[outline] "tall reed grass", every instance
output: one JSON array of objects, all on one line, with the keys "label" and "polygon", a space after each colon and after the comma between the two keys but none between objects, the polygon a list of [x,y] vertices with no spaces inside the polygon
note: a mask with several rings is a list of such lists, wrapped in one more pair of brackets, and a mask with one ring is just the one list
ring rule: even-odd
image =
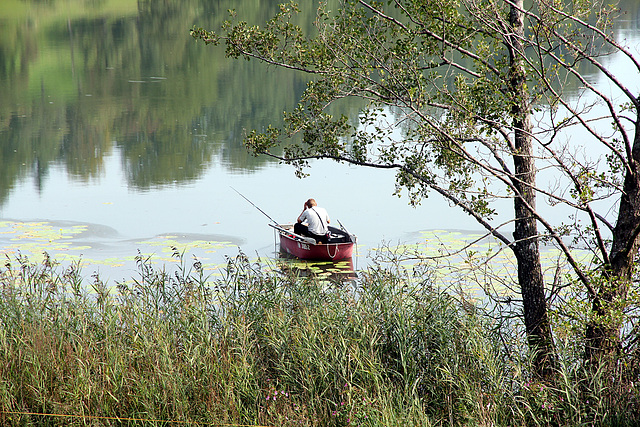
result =
[{"label": "tall reed grass", "polygon": [[13,426],[176,425],[344,426],[523,425],[578,425],[608,418],[590,413],[574,374],[566,374],[558,385],[532,384],[528,378],[526,360],[504,350],[521,338],[488,321],[479,308],[462,307],[454,297],[437,290],[434,284],[381,268],[371,268],[354,281],[335,283],[278,272],[251,261],[243,254],[230,260],[221,278],[207,278],[198,261],[189,266],[176,251],[182,263],[175,273],[154,269],[147,258],[138,256],[138,277],[111,288],[94,275],[90,289],[85,289],[79,264],[63,270],[47,257],[40,265],[23,258],[8,259],[0,274],[0,424]]}]

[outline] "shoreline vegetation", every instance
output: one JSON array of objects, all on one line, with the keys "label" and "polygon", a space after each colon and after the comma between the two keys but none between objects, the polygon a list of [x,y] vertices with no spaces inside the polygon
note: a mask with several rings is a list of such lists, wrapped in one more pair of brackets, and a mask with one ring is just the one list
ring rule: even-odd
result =
[{"label": "shoreline vegetation", "polygon": [[428,265],[405,270],[391,264],[374,264],[350,280],[336,281],[270,268],[241,254],[229,260],[221,276],[209,277],[197,261],[189,265],[175,249],[179,267],[171,274],[152,265],[148,257],[137,256],[138,277],[111,287],[94,274],[90,288],[84,283],[79,262],[63,269],[47,255],[37,264],[24,257],[6,258],[0,270],[0,424],[8,426],[197,425],[311,426],[566,425],[638,425],[640,421],[640,394],[633,357],[622,353],[615,379],[584,373],[579,298],[564,298],[562,307],[555,307],[554,326],[561,340],[556,343],[562,363],[553,383],[544,383],[534,379],[517,307],[508,312],[492,304],[475,303],[440,289]]}]

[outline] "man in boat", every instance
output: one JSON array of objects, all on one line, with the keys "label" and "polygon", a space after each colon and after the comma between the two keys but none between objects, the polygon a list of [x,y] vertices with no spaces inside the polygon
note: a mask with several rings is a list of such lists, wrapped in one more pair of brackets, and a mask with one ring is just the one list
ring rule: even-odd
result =
[{"label": "man in boat", "polygon": [[310,197],[304,204],[304,209],[297,219],[297,222],[294,226],[294,233],[311,237],[322,243],[327,243],[328,239],[328,224],[331,222],[327,212],[324,208],[319,207],[314,199]]}]

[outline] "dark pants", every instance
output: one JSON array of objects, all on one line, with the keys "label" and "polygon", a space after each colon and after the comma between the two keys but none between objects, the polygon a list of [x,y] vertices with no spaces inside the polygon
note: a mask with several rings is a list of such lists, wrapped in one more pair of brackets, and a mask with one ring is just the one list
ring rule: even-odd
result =
[{"label": "dark pants", "polygon": [[297,234],[310,237],[315,239],[315,240],[323,243],[327,243],[328,239],[326,235],[317,235],[309,231],[307,226],[301,223],[295,223],[294,226],[294,233]]}]

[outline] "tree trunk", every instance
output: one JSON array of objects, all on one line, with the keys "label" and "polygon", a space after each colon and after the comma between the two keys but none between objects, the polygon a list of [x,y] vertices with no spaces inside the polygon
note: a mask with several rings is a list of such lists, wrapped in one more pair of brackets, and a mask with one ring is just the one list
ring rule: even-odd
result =
[{"label": "tree trunk", "polygon": [[511,7],[510,18],[513,34],[507,41],[510,52],[510,69],[509,88],[513,101],[511,110],[514,130],[514,159],[516,193],[514,198],[515,222],[514,238],[515,242],[514,252],[517,260],[519,284],[523,301],[524,317],[528,343],[534,357],[534,369],[541,378],[550,379],[555,371],[556,363],[551,328],[548,317],[539,249],[537,223],[532,211],[535,207],[536,195],[534,191],[537,171],[533,154],[531,117],[525,72],[519,52],[523,52],[522,41],[524,37],[523,0],[518,0]]},{"label": "tree trunk", "polygon": [[614,364],[621,344],[620,331],[622,326],[616,313],[623,308],[621,304],[625,298],[633,276],[635,259],[640,245],[638,237],[640,226],[640,175],[637,170],[640,163],[640,111],[636,119],[636,126],[630,162],[630,169],[625,176],[623,191],[619,205],[618,216],[612,237],[612,245],[610,253],[610,265],[606,267],[601,285],[592,305],[592,317],[587,325],[585,357],[588,362],[598,366],[596,362],[603,361]]}]

